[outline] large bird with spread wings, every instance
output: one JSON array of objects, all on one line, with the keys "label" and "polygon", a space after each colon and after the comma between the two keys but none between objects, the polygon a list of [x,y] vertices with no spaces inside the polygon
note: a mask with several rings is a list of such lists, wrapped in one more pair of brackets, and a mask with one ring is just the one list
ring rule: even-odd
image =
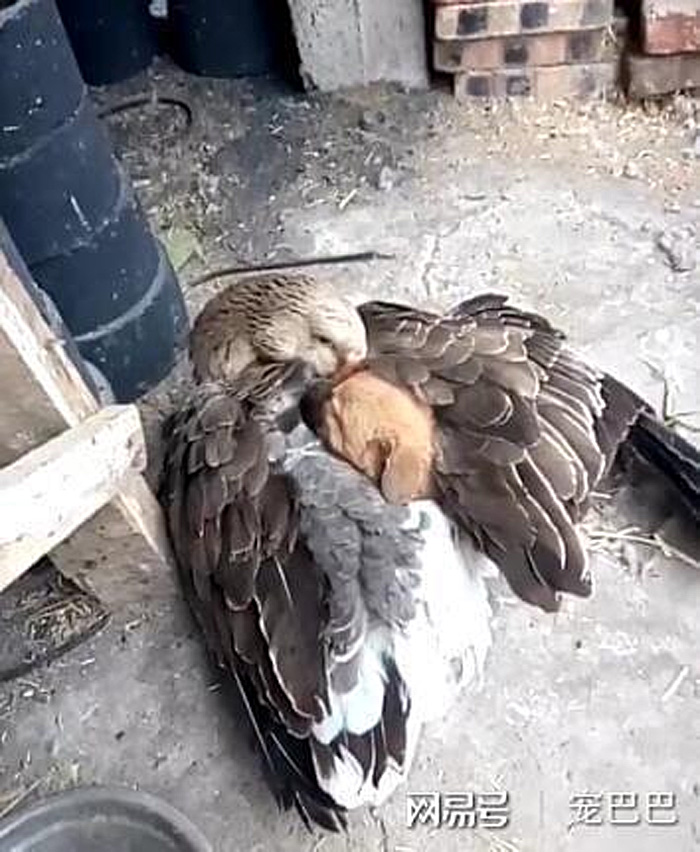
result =
[{"label": "large bird with spread wings", "polygon": [[345,824],[345,809],[382,802],[407,775],[423,722],[440,715],[462,686],[479,673],[489,647],[489,610],[483,577],[495,563],[519,597],[548,611],[556,610],[561,592],[587,597],[592,589],[584,545],[576,525],[595,486],[608,471],[622,443],[630,443],[673,483],[696,515],[700,512],[700,453],[661,423],[644,401],[618,382],[585,364],[544,318],[510,307],[504,297],[487,295],[467,301],[445,316],[379,301],[355,308],[325,284],[306,278],[266,277],[240,282],[213,299],[195,321],[189,350],[197,385],[190,399],[167,423],[165,468],[161,494],[186,593],[215,657],[237,682],[280,804],[296,806],[303,818],[334,830]]}]

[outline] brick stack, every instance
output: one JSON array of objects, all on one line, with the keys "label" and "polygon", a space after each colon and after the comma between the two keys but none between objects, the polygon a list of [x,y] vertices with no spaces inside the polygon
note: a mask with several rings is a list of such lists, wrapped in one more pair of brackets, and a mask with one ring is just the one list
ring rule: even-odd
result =
[{"label": "brick stack", "polygon": [[615,77],[615,64],[608,54],[607,39],[613,21],[613,0],[434,0],[434,69],[454,75],[454,91],[458,100],[468,102],[476,98],[492,98],[533,96],[540,100],[600,95],[612,87]]},{"label": "brick stack", "polygon": [[655,96],[686,89],[700,88],[700,0],[642,0],[641,53],[630,53],[627,60],[628,91],[631,96],[641,98]]}]

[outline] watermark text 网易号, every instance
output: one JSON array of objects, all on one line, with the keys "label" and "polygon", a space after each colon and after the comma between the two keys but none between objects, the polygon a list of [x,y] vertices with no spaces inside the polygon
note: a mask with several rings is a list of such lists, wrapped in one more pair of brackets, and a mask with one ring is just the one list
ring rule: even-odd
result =
[{"label": "watermark text \u7f51\u6613\u53f7", "polygon": [[471,792],[446,793],[432,792],[407,794],[407,827],[412,828],[418,825],[449,828],[498,830],[507,827],[510,820],[510,810],[509,793],[505,790],[481,793]]}]

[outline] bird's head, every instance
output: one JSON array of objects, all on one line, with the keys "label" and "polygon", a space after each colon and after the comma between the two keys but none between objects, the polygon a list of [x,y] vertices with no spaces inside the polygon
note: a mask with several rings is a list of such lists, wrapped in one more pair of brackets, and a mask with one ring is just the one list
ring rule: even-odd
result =
[{"label": "bird's head", "polygon": [[298,361],[308,365],[317,376],[329,376],[344,368],[362,362],[368,352],[366,330],[359,314],[351,303],[327,284],[308,277],[271,276],[245,280],[233,285],[211,301],[195,322],[190,340],[190,353],[198,378],[235,379],[248,367],[256,363],[285,363]]},{"label": "bird's head", "polygon": [[367,355],[366,330],[358,313],[348,301],[327,289],[314,287],[290,297],[288,302],[265,315],[257,315],[251,323],[251,341],[261,357],[275,361],[286,361],[299,360],[311,366],[317,375],[323,377],[330,376],[346,365],[360,363]]}]

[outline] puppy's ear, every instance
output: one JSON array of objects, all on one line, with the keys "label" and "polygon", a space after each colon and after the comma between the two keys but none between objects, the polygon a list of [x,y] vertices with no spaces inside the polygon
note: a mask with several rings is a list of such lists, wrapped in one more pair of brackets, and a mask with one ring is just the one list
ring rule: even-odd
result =
[{"label": "puppy's ear", "polygon": [[384,449],[385,455],[383,468],[380,481],[380,487],[384,497],[389,503],[404,505],[415,499],[420,499],[427,496],[429,491],[430,471],[430,460],[425,458],[412,447],[403,447],[399,445],[392,447],[385,445]]}]

